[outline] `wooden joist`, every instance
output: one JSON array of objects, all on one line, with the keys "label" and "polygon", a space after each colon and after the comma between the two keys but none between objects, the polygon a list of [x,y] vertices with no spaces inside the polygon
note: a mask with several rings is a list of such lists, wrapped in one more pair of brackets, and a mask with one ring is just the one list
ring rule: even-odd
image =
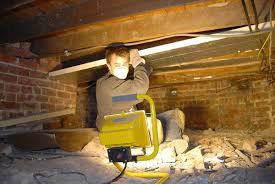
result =
[{"label": "wooden joist", "polygon": [[4,13],[8,11],[10,11],[16,8],[18,8],[22,6],[24,6],[35,1],[36,0],[10,0],[6,1],[0,1],[0,14]]},{"label": "wooden joist", "polygon": [[[200,37],[184,40],[171,43],[153,47],[141,50],[139,52],[141,56],[145,56],[169,51],[185,47],[193,46],[209,42],[213,42],[219,40],[225,39],[227,35],[232,35],[245,34],[249,33],[249,28],[250,27],[246,26],[244,27],[227,31],[216,34],[213,34],[207,37]],[[80,77],[75,77],[77,81],[75,82],[83,82],[96,79],[86,78],[84,77],[87,75],[80,75],[80,72],[86,72],[90,70],[91,69],[96,68],[102,66],[106,64],[106,60],[104,59],[99,59],[101,60],[92,61],[88,63],[83,64],[67,68],[55,71],[49,73],[49,76],[54,78],[56,77],[74,75],[78,76]],[[259,24],[259,27],[262,31],[266,30],[270,30],[270,24],[268,23],[261,23],[263,24]],[[219,35],[223,35],[224,37],[220,36],[216,36]],[[252,26],[253,28],[256,26]],[[273,23],[275,22],[274,20]]]},{"label": "wooden joist", "polygon": [[[101,0],[95,1],[83,1],[75,5],[61,7],[56,10],[37,15],[24,20],[19,19],[16,17],[11,17],[0,25],[0,32],[2,36],[0,38],[0,43],[9,42],[16,42],[24,40],[66,31],[84,26],[88,24],[93,24],[111,19],[124,17],[139,13],[143,13],[147,11],[164,8],[196,3],[202,3],[202,0],[189,0],[185,1],[163,0],[154,1],[142,0],[137,1],[135,0],[109,0],[107,1]],[[9,10],[13,8],[12,4],[20,4],[18,3],[6,3],[5,10]],[[212,0],[209,2],[203,4],[212,4],[222,2],[225,0]],[[20,0],[23,2],[29,2],[27,1]]]},{"label": "wooden joist", "polygon": [[[92,47],[109,45],[107,44],[118,42],[130,42],[143,40],[170,35],[178,33],[190,33],[207,31],[227,28],[247,25],[247,23],[241,2],[236,0],[225,0],[221,1],[215,0],[208,0],[206,1],[199,1],[181,6],[160,9],[123,17],[110,19],[87,26],[65,34],[53,35],[33,40],[31,49],[34,53],[44,57],[56,55],[64,56],[64,60],[72,59],[73,56],[82,53],[90,54],[98,51],[98,49],[102,49],[102,47],[96,49]],[[267,19],[269,11],[270,0],[254,0],[259,13],[258,16],[259,23],[265,22]],[[252,25],[254,22],[254,14],[250,10],[249,13]],[[64,55],[64,50],[69,50],[72,55],[68,57]],[[10,37],[16,39],[20,34],[18,33]],[[36,31],[33,29],[28,27],[28,33]],[[61,24],[66,24],[66,22],[62,16]],[[111,12],[119,10],[115,8],[110,11]],[[5,39],[5,34],[1,34],[3,39]],[[133,9],[130,6],[125,9]],[[120,8],[119,11],[124,10],[125,8]],[[45,26],[45,24],[41,24],[41,28]],[[172,1],[176,3],[181,1]],[[86,7],[84,8],[88,10],[90,8]],[[137,1],[139,5],[141,1]],[[72,20],[69,15],[69,20]],[[167,3],[171,1],[164,1]],[[85,48],[84,50],[79,48]]]},{"label": "wooden joist", "polygon": [[191,81],[210,80],[215,80],[227,77],[246,76],[256,75],[260,75],[259,70],[259,63],[255,62],[251,64],[242,64],[228,66],[210,67],[206,68],[208,69],[190,69],[186,70],[168,71],[161,71],[155,75],[150,76],[150,87],[155,86],[163,84],[174,84]]},{"label": "wooden joist", "polygon": [[42,113],[41,113],[33,115],[22,117],[11,119],[4,120],[0,121],[0,128],[5,127],[16,125],[38,121],[47,119],[54,118],[67,115],[73,114],[75,113],[75,109],[66,109],[64,110],[54,112]]}]

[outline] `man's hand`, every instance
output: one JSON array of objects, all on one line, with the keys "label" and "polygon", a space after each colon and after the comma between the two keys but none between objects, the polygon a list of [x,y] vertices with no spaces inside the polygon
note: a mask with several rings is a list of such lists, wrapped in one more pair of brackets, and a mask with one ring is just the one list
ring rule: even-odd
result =
[{"label": "man's hand", "polygon": [[140,64],[140,63],[144,63],[145,65],[145,60],[142,58],[140,56],[138,52],[138,49],[131,49],[130,52],[130,63],[134,68]]}]

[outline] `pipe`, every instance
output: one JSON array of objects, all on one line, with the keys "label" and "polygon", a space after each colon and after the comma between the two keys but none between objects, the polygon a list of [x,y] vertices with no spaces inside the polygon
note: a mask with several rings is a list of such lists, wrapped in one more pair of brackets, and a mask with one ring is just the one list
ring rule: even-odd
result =
[{"label": "pipe", "polygon": [[[161,179],[157,181],[156,184],[162,184],[169,178],[169,174],[167,173],[151,173],[143,172],[137,173],[125,170],[124,173],[126,175],[131,177],[135,177],[150,178],[159,178]],[[118,170],[122,171],[123,169],[119,163],[115,162],[114,161],[115,168],[116,166]]]}]

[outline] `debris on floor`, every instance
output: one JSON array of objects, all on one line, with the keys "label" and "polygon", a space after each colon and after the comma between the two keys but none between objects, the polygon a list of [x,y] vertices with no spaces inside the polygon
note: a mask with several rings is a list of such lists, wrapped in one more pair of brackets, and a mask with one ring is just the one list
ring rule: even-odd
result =
[{"label": "debris on floor", "polygon": [[[149,172],[164,171],[170,173],[170,177],[167,183],[188,183],[192,184],[205,183],[275,183],[275,143],[274,139],[267,139],[259,137],[254,137],[242,135],[226,136],[213,131],[209,133],[203,133],[189,130],[185,132],[183,139],[177,139],[169,142],[165,142],[160,145],[159,153],[155,159],[149,161],[133,163],[128,163],[128,169],[135,171],[145,171]],[[0,157],[0,180],[9,183],[86,183],[103,183],[116,176],[118,172],[114,166],[108,160],[106,148],[100,144],[98,137],[94,137],[81,151],[73,152],[68,152],[58,149],[51,149],[39,151],[24,151],[15,148],[11,145],[6,144],[4,145],[12,148],[12,152],[8,151],[7,154]],[[155,183],[156,179],[132,178],[124,176],[116,183]],[[148,149],[146,153],[150,153],[153,149]]]}]

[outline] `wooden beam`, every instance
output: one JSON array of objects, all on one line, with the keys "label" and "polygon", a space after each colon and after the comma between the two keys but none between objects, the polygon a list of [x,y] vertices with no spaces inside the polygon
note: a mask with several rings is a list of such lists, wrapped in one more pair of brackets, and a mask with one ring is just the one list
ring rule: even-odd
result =
[{"label": "wooden beam", "polygon": [[61,132],[61,133],[72,132],[87,132],[85,131],[92,132],[97,132],[97,129],[95,128],[75,128],[71,129],[63,128],[59,128],[57,129],[53,129],[37,130],[19,130],[13,129],[9,130],[0,130],[0,137],[4,137],[5,136],[17,134],[32,133],[42,133],[53,134]]},{"label": "wooden beam", "polygon": [[[169,68],[169,70],[173,70],[173,66],[175,71],[181,67],[193,65],[208,64],[216,63],[220,62],[233,60],[238,61],[238,60],[241,61],[256,61],[257,59],[258,50],[250,50],[249,52],[245,51],[246,52],[240,52],[229,54],[227,54],[221,53],[221,55],[214,57],[205,57],[202,59],[196,58],[198,59],[189,60],[188,62],[184,62],[187,60],[185,56],[182,63],[177,64],[173,64],[175,65],[169,63],[168,65],[166,62],[166,66],[159,67],[155,67],[154,69],[155,71],[159,70],[156,68],[165,69]],[[154,72],[153,75],[157,75],[158,73],[159,72]],[[158,65],[156,64],[155,64],[153,65]]]},{"label": "wooden beam", "polygon": [[[42,57],[54,55],[64,55],[64,50],[66,49],[73,52],[81,48],[88,48],[96,46],[104,46],[116,42],[131,42],[169,35],[179,33],[192,33],[226,28],[231,27],[247,25],[247,21],[244,15],[241,2],[237,0],[226,0],[224,6],[216,7],[213,5],[219,1],[209,0],[198,3],[186,5],[175,8],[166,8],[145,13],[111,20],[102,22],[65,34],[55,35],[44,38],[38,39],[32,41],[32,51]],[[255,0],[255,1],[259,14],[258,18],[260,23],[265,22],[269,12],[269,0]],[[92,53],[94,49],[85,49],[85,51]],[[32,33],[33,29],[29,27],[28,31]],[[251,20],[253,20],[253,13],[250,13]],[[12,35],[15,39],[17,35]],[[65,21],[61,20],[59,21],[63,23]]]},{"label": "wooden beam", "polygon": [[18,8],[25,5],[29,4],[35,1],[36,0],[10,0],[6,1],[2,0],[4,1],[0,1],[0,14],[2,14],[6,12],[10,11],[16,8]]},{"label": "wooden beam", "polygon": [[29,123],[31,122],[43,120],[47,119],[54,118],[67,115],[73,114],[75,113],[75,109],[67,109],[63,110],[54,112],[42,113],[41,113],[33,115],[22,117],[12,119],[4,120],[0,121],[0,128],[5,127],[21,124],[25,123]]},{"label": "wooden beam", "polygon": [[[101,0],[93,1],[83,1],[77,5],[65,6],[56,10],[32,17],[25,20],[21,20],[16,17],[13,17],[2,23],[0,27],[0,34],[2,35],[0,39],[0,43],[9,42],[16,42],[38,37],[62,32],[66,31],[83,26],[88,24],[92,24],[110,19],[119,18],[158,9],[171,7],[189,4],[198,3],[198,2],[202,4],[203,0],[189,0],[185,1],[179,0],[160,0],[156,1],[140,0],[139,1],[133,0],[107,0],[109,1]],[[224,0],[212,0],[211,4],[216,3],[224,2]],[[210,4],[208,2],[203,4]],[[9,7],[14,7],[10,5]]]},{"label": "wooden beam", "polygon": [[[145,49],[139,51],[140,55],[143,56],[155,54],[180,48],[197,45],[199,44],[220,40],[226,38],[224,37],[196,37],[198,38],[186,39],[188,40],[179,41],[171,43]],[[67,68],[51,72],[49,74],[50,77],[55,77],[71,73],[79,72],[85,70],[105,65],[107,60],[103,59],[99,59],[101,60],[94,61],[87,63]],[[249,33],[249,28],[247,27],[248,26],[240,28],[231,30],[219,33],[220,34],[227,36],[225,35],[237,35],[241,33],[242,34]],[[270,24],[263,23],[258,26],[262,30],[270,29]],[[218,34],[218,33],[211,35],[214,36]]]},{"label": "wooden beam", "polygon": [[259,63],[255,62],[253,63],[239,64],[228,66],[210,67],[206,69],[208,70],[202,69],[193,69],[183,70],[171,71],[161,72],[156,75],[154,75],[150,76],[150,86],[155,86],[165,84],[173,84],[185,82],[190,81],[211,80],[233,76],[238,75],[255,75],[259,74],[260,76],[259,69]]}]

